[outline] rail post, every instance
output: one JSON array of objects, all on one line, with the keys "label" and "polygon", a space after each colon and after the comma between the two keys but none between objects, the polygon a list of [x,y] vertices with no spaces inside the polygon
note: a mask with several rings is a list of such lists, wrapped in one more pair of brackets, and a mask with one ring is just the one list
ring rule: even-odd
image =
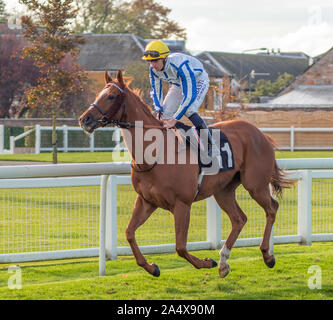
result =
[{"label": "rail post", "polygon": [[211,243],[211,249],[217,249],[221,247],[221,210],[214,198],[212,196],[206,200],[206,205],[207,227],[207,241]]},{"label": "rail post", "polygon": [[4,154],[4,125],[0,125],[0,154]]},{"label": "rail post", "polygon": [[41,137],[41,126],[37,124],[35,128],[35,153],[38,154],[40,153]]},{"label": "rail post", "polygon": [[116,260],[117,258],[117,175],[110,175],[108,181],[106,191],[106,259]]},{"label": "rail post", "polygon": [[298,233],[301,238],[301,244],[306,245],[311,245],[312,241],[311,226],[312,202],[312,170],[300,170],[301,176],[298,185]]},{"label": "rail post", "polygon": [[15,146],[15,138],[14,136],[10,136],[10,154],[14,154]]},{"label": "rail post", "polygon": [[99,250],[99,275],[101,276],[105,276],[106,262],[106,208],[106,194],[108,175],[102,175],[100,189],[100,229]]},{"label": "rail post", "polygon": [[91,133],[89,138],[90,146],[89,145],[90,149],[90,152],[94,152],[95,144],[94,137],[95,133]]},{"label": "rail post", "polygon": [[295,138],[294,131],[295,133],[294,126],[291,126],[290,129],[290,151],[293,152],[294,152],[295,144]]},{"label": "rail post", "polygon": [[68,152],[68,126],[66,125],[64,125],[62,126],[63,130],[63,152]]}]

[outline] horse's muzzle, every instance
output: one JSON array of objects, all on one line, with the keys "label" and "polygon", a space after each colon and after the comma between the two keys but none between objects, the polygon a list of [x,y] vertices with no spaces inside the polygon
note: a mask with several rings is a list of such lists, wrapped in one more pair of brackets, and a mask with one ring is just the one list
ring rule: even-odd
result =
[{"label": "horse's muzzle", "polygon": [[98,122],[89,114],[88,114],[81,116],[79,119],[79,123],[81,128],[85,131],[89,133],[91,133],[95,130],[98,125]]}]

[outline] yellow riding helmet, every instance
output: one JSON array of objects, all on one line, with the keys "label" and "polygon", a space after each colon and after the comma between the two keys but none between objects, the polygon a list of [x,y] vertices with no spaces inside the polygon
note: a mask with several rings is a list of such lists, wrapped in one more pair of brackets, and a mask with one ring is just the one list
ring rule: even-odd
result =
[{"label": "yellow riding helmet", "polygon": [[142,59],[148,61],[155,60],[167,57],[169,55],[170,51],[168,47],[163,41],[159,40],[155,40],[148,43],[143,54]]}]

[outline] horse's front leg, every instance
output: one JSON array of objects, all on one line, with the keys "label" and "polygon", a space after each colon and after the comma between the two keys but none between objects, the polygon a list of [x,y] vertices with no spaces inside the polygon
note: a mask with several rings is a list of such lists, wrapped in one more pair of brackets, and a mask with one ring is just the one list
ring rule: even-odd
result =
[{"label": "horse's front leg", "polygon": [[191,263],[194,267],[198,269],[203,268],[209,268],[216,267],[217,263],[212,259],[208,258],[200,259],[188,253],[187,248],[186,249],[188,231],[189,227],[190,217],[190,206],[178,201],[175,206],[173,211],[175,224],[176,242],[176,251],[179,256],[184,258]]},{"label": "horse's front leg", "polygon": [[135,233],[136,229],[144,223],[157,208],[145,200],[139,195],[136,200],[136,202],[132,214],[131,218],[125,232],[127,240],[129,243],[132,250],[134,256],[138,265],[142,267],[149,273],[157,277],[160,275],[160,271],[157,265],[153,264],[148,264],[145,258],[142,254],[137,244],[135,237]]}]

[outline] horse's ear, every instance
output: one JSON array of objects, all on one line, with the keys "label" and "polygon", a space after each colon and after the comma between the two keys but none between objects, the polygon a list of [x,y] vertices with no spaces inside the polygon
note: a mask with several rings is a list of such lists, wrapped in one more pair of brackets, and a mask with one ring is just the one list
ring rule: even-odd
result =
[{"label": "horse's ear", "polygon": [[116,76],[119,83],[122,89],[126,88],[125,87],[125,84],[123,78],[121,69],[120,71],[119,69]]},{"label": "horse's ear", "polygon": [[105,82],[106,84],[112,82],[112,78],[109,74],[107,70],[105,70],[104,79],[105,77]]}]

